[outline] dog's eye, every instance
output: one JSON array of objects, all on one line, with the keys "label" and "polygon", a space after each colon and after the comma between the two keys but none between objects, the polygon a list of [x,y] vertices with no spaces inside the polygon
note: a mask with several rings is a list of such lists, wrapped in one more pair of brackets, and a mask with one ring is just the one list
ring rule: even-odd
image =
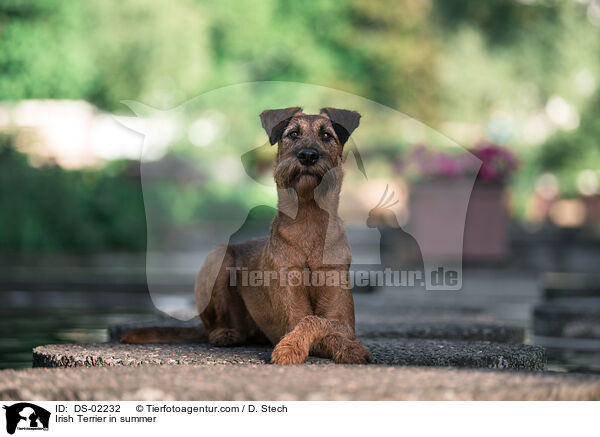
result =
[{"label": "dog's eye", "polygon": [[323,139],[327,140],[331,140],[333,138],[331,134],[327,132],[324,132],[322,135]]},{"label": "dog's eye", "polygon": [[292,138],[297,138],[299,136],[299,132],[295,130],[293,131],[292,131],[287,135]]}]

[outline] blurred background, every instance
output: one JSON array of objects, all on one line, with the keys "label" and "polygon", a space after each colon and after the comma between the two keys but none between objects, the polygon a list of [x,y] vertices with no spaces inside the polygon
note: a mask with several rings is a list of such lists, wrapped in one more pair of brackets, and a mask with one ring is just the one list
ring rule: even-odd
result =
[{"label": "blurred background", "polygon": [[[156,317],[146,284],[146,224],[140,166],[151,181],[154,205],[164,206],[168,220],[184,228],[200,220],[210,220],[216,205],[245,213],[256,204],[257,196],[231,183],[213,187],[211,196],[198,196],[187,180],[208,177],[211,167],[189,165],[219,126],[218,116],[205,114],[187,129],[186,147],[171,147],[140,161],[140,139],[117,123],[135,115],[122,100],[134,100],[165,111],[209,91],[245,82],[282,81],[312,84],[360,96],[406,114],[399,137],[393,138],[372,126],[364,132],[367,162],[381,174],[396,175],[400,200],[395,223],[379,221],[381,234],[406,225],[414,235],[429,235],[433,243],[443,240],[427,217],[453,218],[435,205],[464,190],[464,182],[476,178],[464,235],[464,291],[433,293],[381,290],[357,296],[357,312],[374,306],[439,308],[443,313],[466,310],[528,328],[528,341],[555,349],[553,369],[596,372],[600,367],[600,287],[596,270],[600,262],[600,109],[600,2],[596,0],[402,0],[362,0],[309,2],[275,1],[251,2],[184,0],[171,1],[111,0],[68,3],[57,0],[2,0],[0,8],[0,367],[23,367],[31,364],[31,347],[46,343],[103,340],[107,323]],[[258,152],[249,158],[256,181],[269,176],[271,154]],[[441,150],[444,141],[470,149],[483,163],[479,172],[459,154]],[[175,270],[187,260],[171,253],[164,262],[173,268],[168,287],[188,291]],[[268,223],[272,210],[258,210],[254,219]],[[373,207],[378,202],[385,184],[372,188]],[[265,135],[255,130],[252,145],[260,147]],[[259,101],[247,116],[256,117]],[[444,242],[434,247],[443,254]]]}]

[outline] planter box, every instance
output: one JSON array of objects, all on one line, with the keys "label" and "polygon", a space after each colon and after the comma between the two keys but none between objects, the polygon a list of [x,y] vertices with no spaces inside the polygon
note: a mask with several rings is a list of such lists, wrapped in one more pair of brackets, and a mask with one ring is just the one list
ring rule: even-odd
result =
[{"label": "planter box", "polygon": [[428,252],[431,258],[447,261],[460,261],[461,256],[464,261],[502,261],[507,256],[507,235],[508,219],[503,185],[476,182],[472,190],[469,181],[458,180],[454,181],[439,181],[415,184],[411,189],[410,208],[410,232],[417,239],[423,253]]}]

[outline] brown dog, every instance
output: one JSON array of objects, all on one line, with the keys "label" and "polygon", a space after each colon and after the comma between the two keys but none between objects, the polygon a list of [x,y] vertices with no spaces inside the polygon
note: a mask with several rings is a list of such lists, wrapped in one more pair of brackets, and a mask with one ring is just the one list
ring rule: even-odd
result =
[{"label": "brown dog", "polygon": [[[366,363],[371,361],[371,354],[355,337],[353,297],[350,289],[342,286],[342,279],[347,278],[351,255],[342,222],[337,213],[342,179],[342,158],[343,146],[359,123],[360,116],[357,112],[324,107],[318,115],[305,115],[299,107],[264,111],[261,120],[272,144],[279,143],[274,175],[278,191],[278,212],[272,223],[270,236],[214,249],[204,263],[197,277],[195,288],[196,300],[205,331],[199,328],[163,329],[145,329],[128,331],[120,341],[124,343],[155,343],[201,341],[207,334],[210,343],[219,347],[270,341],[275,346],[271,361],[276,364],[302,364],[310,354],[333,359],[336,363]],[[246,273],[260,277],[260,281],[250,284],[242,277]],[[314,282],[317,273],[328,280]]]}]

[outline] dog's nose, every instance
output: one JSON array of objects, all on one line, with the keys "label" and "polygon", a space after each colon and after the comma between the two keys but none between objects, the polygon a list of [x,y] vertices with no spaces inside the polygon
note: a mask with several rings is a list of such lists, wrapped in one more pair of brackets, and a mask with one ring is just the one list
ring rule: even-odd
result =
[{"label": "dog's nose", "polygon": [[301,164],[308,166],[312,166],[318,161],[319,157],[319,153],[317,150],[310,148],[304,148],[297,153],[297,157]]}]

